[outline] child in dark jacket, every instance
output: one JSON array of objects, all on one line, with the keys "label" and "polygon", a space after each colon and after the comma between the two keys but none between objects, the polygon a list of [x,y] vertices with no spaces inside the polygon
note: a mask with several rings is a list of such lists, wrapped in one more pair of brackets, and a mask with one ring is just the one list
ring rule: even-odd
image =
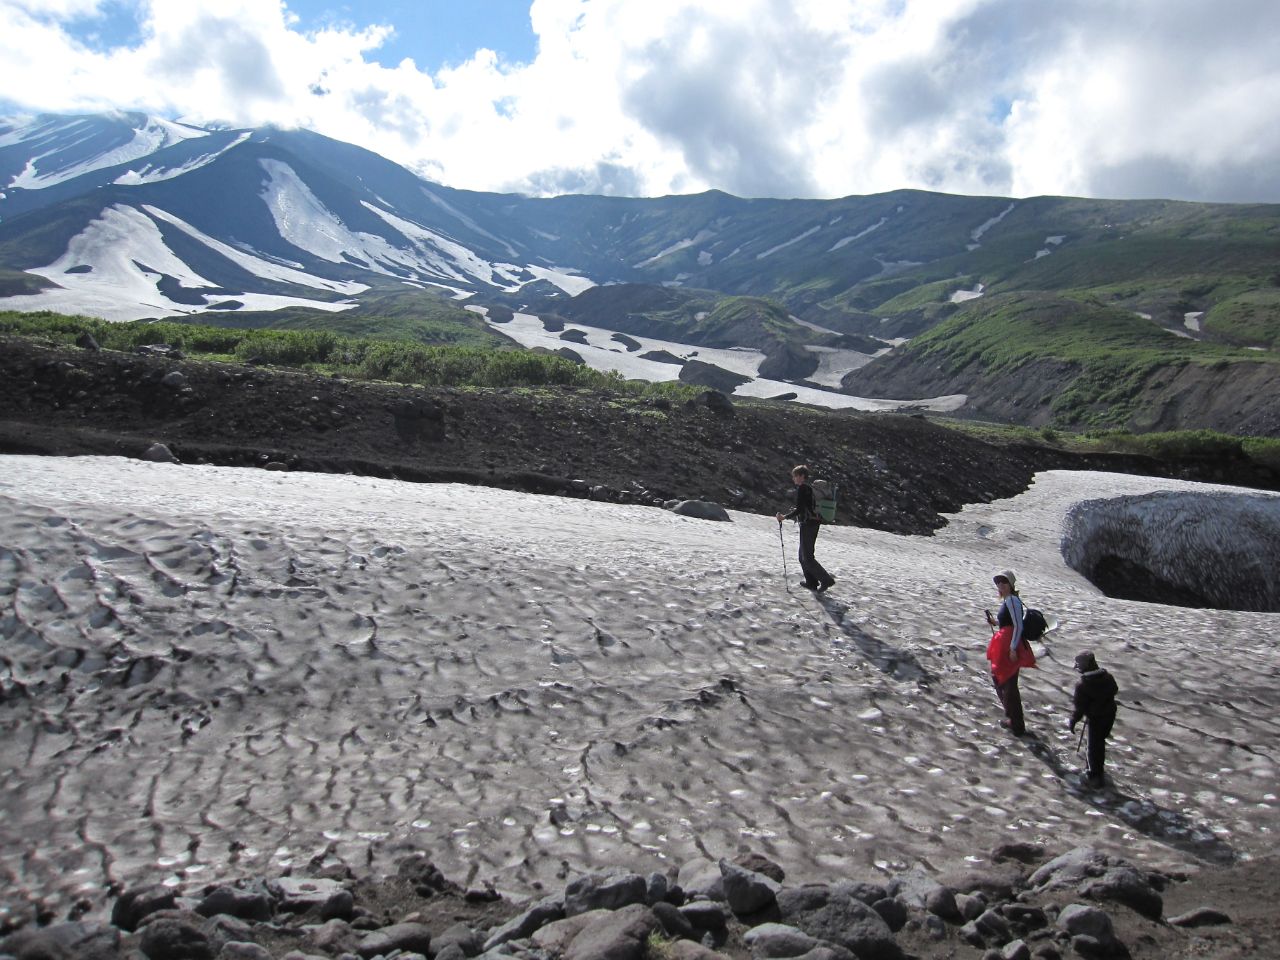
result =
[{"label": "child in dark jacket", "polygon": [[1088,738],[1088,784],[1100,788],[1104,783],[1104,770],[1106,742],[1115,720],[1118,685],[1110,673],[1099,667],[1093,653],[1086,650],[1075,657],[1075,668],[1081,675],[1073,694],[1074,706],[1070,727],[1073,732],[1080,719],[1086,719]]}]

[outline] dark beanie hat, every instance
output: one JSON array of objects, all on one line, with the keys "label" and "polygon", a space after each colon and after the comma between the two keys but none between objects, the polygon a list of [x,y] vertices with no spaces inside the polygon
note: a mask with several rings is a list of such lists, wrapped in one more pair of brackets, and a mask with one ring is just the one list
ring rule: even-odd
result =
[{"label": "dark beanie hat", "polygon": [[1074,661],[1075,669],[1080,672],[1086,672],[1098,669],[1098,666],[1094,654],[1088,650],[1080,653],[1076,656]]}]

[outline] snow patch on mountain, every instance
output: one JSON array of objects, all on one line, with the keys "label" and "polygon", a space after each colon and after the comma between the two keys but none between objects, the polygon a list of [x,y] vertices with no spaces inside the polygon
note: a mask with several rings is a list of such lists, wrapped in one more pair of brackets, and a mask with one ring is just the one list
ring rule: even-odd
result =
[{"label": "snow patch on mountain", "polygon": [[705,242],[717,235],[715,231],[703,228],[693,238],[684,238],[670,245],[651,257],[635,265],[636,268],[643,268],[671,254]]},{"label": "snow patch on mountain", "polygon": [[137,186],[159,182],[176,178],[205,166],[246,141],[252,136],[250,132],[242,132],[235,140],[218,150],[192,159],[183,164],[173,167],[153,166],[149,163],[136,170],[130,169],[116,178],[113,182],[118,185]]},{"label": "snow patch on mountain", "polygon": [[977,283],[973,290],[957,290],[952,293],[949,299],[950,303],[959,303],[964,302],[981,297],[984,293],[985,287],[983,283]]},{"label": "snow patch on mountain", "polygon": [[966,245],[966,249],[971,251],[979,247],[982,236],[990,229],[1000,222],[1010,213],[1016,208],[1016,202],[1011,202],[1001,213],[985,221],[973,230],[970,235],[972,243]]},{"label": "snow patch on mountain", "polygon": [[430,273],[450,279],[465,280],[468,276],[511,293],[519,288],[519,283],[504,271],[496,271],[505,284],[495,278],[495,267],[464,246],[425,227],[400,217],[367,202],[362,202],[364,206],[385,221],[413,244],[415,249],[423,255]]},{"label": "snow patch on mountain", "polygon": [[781,250],[805,239],[821,230],[823,226],[817,225],[792,238],[774,246],[763,252],[756,255],[757,260],[763,259]]},{"label": "snow patch on mountain", "polygon": [[872,354],[846,349],[817,345],[806,345],[804,349],[818,356],[819,364],[817,370],[806,379],[821,386],[839,389],[846,375],[865,366],[875,358],[888,352],[892,347],[887,347]]},{"label": "snow patch on mountain", "polygon": [[354,295],[369,289],[366,284],[317,277],[300,270],[291,268],[236,249],[209,236],[180,218],[152,205],[143,205],[143,209],[153,217],[165,221],[252,274],[266,280],[302,285],[350,295]]},{"label": "snow patch on mountain", "polygon": [[[554,352],[566,348],[578,355],[589,368],[603,372],[615,371],[628,379],[662,382],[678,380],[682,364],[646,359],[642,355],[651,352],[664,352],[685,361],[696,359],[753,379],[734,390],[736,396],[761,398],[794,395],[795,401],[833,409],[892,410],[907,407],[949,412],[961,408],[968,398],[963,394],[914,401],[884,400],[852,396],[757,376],[765,355],[758,350],[713,348],[626,334],[629,339],[639,344],[639,348],[629,350],[617,340],[615,331],[575,323],[565,325],[564,332],[575,332],[570,340],[561,333],[548,331],[537,316],[516,312],[511,320],[501,324],[488,319],[487,312],[478,307],[468,307],[485,317],[491,328],[528,348],[540,347]],[[837,369],[859,361],[850,356],[854,351],[838,350],[828,362],[831,377]]]},{"label": "snow patch on mountain", "polygon": [[550,282],[569,295],[574,296],[597,285],[595,281],[579,275],[574,271],[568,268],[546,267],[535,265],[528,265],[524,268],[536,278]]},{"label": "snow patch on mountain", "polygon": [[31,157],[23,171],[8,183],[9,188],[40,189],[56,185],[99,169],[127,164],[181,141],[206,136],[208,132],[165,120],[147,117],[128,142],[85,156],[75,149],[88,142],[100,127],[99,123],[87,118],[51,121],[38,119],[31,123],[14,129],[0,139],[0,147],[37,140],[48,149]]},{"label": "snow patch on mountain", "polygon": [[[233,299],[245,310],[268,310],[291,306],[304,306],[336,312],[349,308],[351,303],[331,303],[292,297],[246,293],[227,294],[188,266],[168,248],[157,224],[141,210],[123,205],[113,205],[72,239],[63,255],[49,265],[27,271],[57,283],[60,287],[31,295],[0,298],[0,308],[19,311],[40,310],[95,316],[115,322],[178,314],[197,314]],[[188,291],[210,291],[201,295],[202,304],[177,303],[161,292],[157,284],[168,275]]]},{"label": "snow patch on mountain", "polygon": [[879,221],[867,227],[855,235],[847,236],[839,240],[830,248],[828,252],[833,252],[867,235],[887,223],[889,217],[881,217]]},{"label": "snow patch on mountain", "polygon": [[[493,234],[482,227],[471,218],[438,195],[423,187],[422,192],[430,201],[452,216],[456,218],[465,226],[477,233],[503,246],[510,257],[515,258],[520,256],[508,241]],[[560,238],[534,231],[547,239],[557,240]]]}]

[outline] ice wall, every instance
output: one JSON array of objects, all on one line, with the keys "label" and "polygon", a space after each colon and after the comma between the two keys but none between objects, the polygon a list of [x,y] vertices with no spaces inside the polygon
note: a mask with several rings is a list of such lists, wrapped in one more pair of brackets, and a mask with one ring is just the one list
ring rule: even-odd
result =
[{"label": "ice wall", "polygon": [[1280,497],[1263,494],[1161,492],[1149,494],[1081,502],[1071,509],[1065,518],[1062,552],[1068,563],[1110,597],[1195,607],[1280,612]]}]

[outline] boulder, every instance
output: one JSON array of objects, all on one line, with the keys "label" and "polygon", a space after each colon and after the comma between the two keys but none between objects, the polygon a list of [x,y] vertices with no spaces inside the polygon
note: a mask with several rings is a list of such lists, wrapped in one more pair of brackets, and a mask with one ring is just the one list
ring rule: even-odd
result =
[{"label": "boulder", "polygon": [[538,902],[528,909],[490,932],[483,945],[483,951],[487,952],[508,941],[528,937],[546,924],[564,918],[564,903],[560,898],[550,897]]},{"label": "boulder", "polygon": [[723,506],[714,502],[698,500],[677,501],[670,509],[678,515],[707,520],[725,522],[731,522],[731,518]]},{"label": "boulder", "polygon": [[938,884],[929,891],[925,898],[924,909],[930,913],[948,922],[959,924],[965,919],[961,911],[954,891],[948,887]]},{"label": "boulder", "polygon": [[688,938],[694,936],[694,926],[675,905],[664,901],[660,901],[651,905],[653,911],[667,936],[676,939]]},{"label": "boulder", "polygon": [[429,955],[431,937],[429,927],[420,923],[400,923],[371,931],[364,936],[356,946],[356,953],[367,960],[378,955],[386,955],[395,950]]},{"label": "boulder", "polygon": [[1028,880],[1030,886],[1036,888],[1060,887],[1077,884],[1089,878],[1101,876],[1112,862],[1108,856],[1091,847],[1084,846],[1076,848],[1050,860],[1032,873]]},{"label": "boulder", "polygon": [[1083,883],[1080,888],[1080,894],[1090,899],[1112,901],[1124,904],[1151,920],[1159,920],[1163,913],[1163,899],[1144,876],[1130,866],[1111,866],[1099,877]]},{"label": "boulder", "polygon": [[177,457],[173,454],[169,447],[163,443],[155,442],[150,445],[142,454],[141,459],[148,462],[165,463],[175,464],[179,462]]},{"label": "boulder", "polygon": [[738,916],[746,916],[758,913],[774,905],[780,886],[777,882],[764,875],[744,868],[726,859],[720,859],[719,866],[722,876],[726,900],[731,910]]},{"label": "boulder", "polygon": [[243,889],[225,885],[216,888],[203,898],[195,908],[197,913],[206,918],[221,914],[254,921],[269,921],[273,914],[273,904],[265,889],[254,887]]},{"label": "boulder", "polygon": [[906,925],[908,918],[908,908],[900,899],[893,897],[885,897],[873,903],[872,907],[885,921],[891,931],[897,933]]},{"label": "boulder", "polygon": [[1208,907],[1201,907],[1168,919],[1170,925],[1187,928],[1211,925],[1228,924],[1232,922],[1227,914],[1219,910]]},{"label": "boulder", "polygon": [[115,927],[91,922],[64,922],[47,926],[23,929],[0,939],[0,955],[21,960],[116,960],[121,954],[121,931]]},{"label": "boulder", "polygon": [[212,960],[214,953],[206,934],[191,918],[182,916],[154,916],[142,927],[139,937],[139,945],[143,953],[151,960]]},{"label": "boulder", "polygon": [[678,873],[677,882],[688,898],[704,897],[708,899],[722,901],[724,900],[723,876],[717,863],[704,858],[695,858],[682,865]]},{"label": "boulder", "polygon": [[565,916],[569,917],[597,909],[616,910],[632,904],[646,904],[647,884],[645,878],[633,873],[591,873],[576,878],[565,887],[563,900]]},{"label": "boulder", "polygon": [[643,960],[648,936],[661,927],[652,910],[641,903],[626,906],[618,910],[605,912],[582,929],[569,945],[563,956],[565,960]]},{"label": "boulder", "polygon": [[799,888],[783,888],[777,896],[778,909],[783,920],[817,939],[827,941],[850,950],[861,960],[899,960],[903,955],[884,919],[872,908],[849,894],[824,885],[807,885]]},{"label": "boulder", "polygon": [[743,941],[756,958],[792,958],[801,956],[821,945],[821,941],[793,926],[777,923],[765,923],[752,928],[744,934]]},{"label": "boulder", "polygon": [[111,923],[122,930],[133,932],[143,918],[157,911],[171,909],[175,906],[177,893],[175,889],[158,884],[154,884],[125,890],[112,906]]},{"label": "boulder", "polygon": [[1096,907],[1076,903],[1064,907],[1060,913],[1056,923],[1057,927],[1074,938],[1081,936],[1091,938],[1105,948],[1117,944],[1112,921],[1109,915]]}]

